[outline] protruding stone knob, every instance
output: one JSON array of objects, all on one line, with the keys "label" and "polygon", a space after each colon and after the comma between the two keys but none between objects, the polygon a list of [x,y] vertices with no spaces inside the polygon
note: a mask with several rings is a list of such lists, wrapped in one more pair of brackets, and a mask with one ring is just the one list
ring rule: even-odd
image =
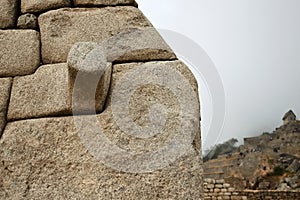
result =
[{"label": "protruding stone knob", "polygon": [[106,56],[104,51],[101,46],[96,43],[92,42],[81,42],[73,45],[69,53],[68,58],[69,75],[70,79],[70,88],[72,92],[73,114],[93,114],[97,112],[101,112],[103,109],[108,91],[110,83],[111,71],[111,63],[107,63]]}]

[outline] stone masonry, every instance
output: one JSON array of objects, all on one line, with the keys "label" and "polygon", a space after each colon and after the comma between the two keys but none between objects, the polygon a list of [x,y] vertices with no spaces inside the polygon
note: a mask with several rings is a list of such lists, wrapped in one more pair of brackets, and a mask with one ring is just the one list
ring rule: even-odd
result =
[{"label": "stone masonry", "polygon": [[[180,61],[147,19],[141,12],[134,0],[26,0],[16,1],[0,0],[0,199],[14,200],[23,199],[203,199],[200,127],[200,109],[197,83],[193,75],[186,65]],[[81,76],[83,81],[78,85]],[[78,108],[80,113],[74,112]]]},{"label": "stone masonry", "polygon": [[289,191],[267,190],[237,190],[234,188],[229,185],[231,184],[226,183],[224,179],[215,179],[207,178],[205,179],[204,180],[204,199],[207,200],[259,200],[257,199],[266,200],[278,200],[299,199],[300,197],[300,192],[298,191]]}]

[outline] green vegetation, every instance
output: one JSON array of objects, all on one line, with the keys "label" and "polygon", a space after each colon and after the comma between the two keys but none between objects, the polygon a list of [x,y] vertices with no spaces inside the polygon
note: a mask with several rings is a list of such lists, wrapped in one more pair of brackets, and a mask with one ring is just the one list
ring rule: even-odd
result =
[{"label": "green vegetation", "polygon": [[215,159],[220,155],[234,152],[237,149],[236,144],[238,141],[237,139],[233,138],[223,143],[215,145],[209,149],[205,151],[205,156],[203,157],[203,161],[205,162],[212,159]]},{"label": "green vegetation", "polygon": [[267,176],[281,176],[287,171],[285,169],[279,166],[275,166],[277,167],[274,167],[273,171],[267,174]]},{"label": "green vegetation", "polygon": [[267,132],[263,132],[262,135],[271,135],[271,133]]}]

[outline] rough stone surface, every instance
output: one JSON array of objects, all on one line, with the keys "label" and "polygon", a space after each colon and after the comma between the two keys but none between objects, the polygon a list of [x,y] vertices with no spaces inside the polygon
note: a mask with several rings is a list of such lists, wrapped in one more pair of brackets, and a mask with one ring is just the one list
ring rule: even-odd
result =
[{"label": "rough stone surface", "polygon": [[[123,6],[119,7],[89,8],[61,9],[47,12],[41,15],[38,20],[41,32],[42,50],[42,58],[44,63],[51,63],[66,62],[69,51],[75,42],[101,42],[121,32],[134,28],[151,27],[150,22],[145,17],[137,8],[128,6]],[[156,54],[156,59],[161,59],[160,54]],[[166,54],[162,54],[164,59]],[[143,60],[147,60],[146,56]],[[174,54],[172,54],[173,58]]]},{"label": "rough stone surface", "polygon": [[[122,105],[122,107],[129,107],[129,112],[132,117],[139,126],[149,125],[149,108],[154,104],[161,103],[173,112],[168,113],[167,118],[174,119],[175,123],[166,124],[167,130],[176,130],[176,126],[174,124],[178,123],[178,113],[181,112],[182,105],[179,106],[178,98],[167,86],[161,87],[155,84],[146,84],[138,83],[139,87],[134,90],[131,88],[131,82],[133,86],[139,81],[138,78],[134,79],[130,79],[130,77],[127,77],[127,73],[129,72],[134,74],[137,69],[137,76],[144,77],[143,74],[139,74],[139,69],[143,67],[145,68],[153,66],[161,66],[170,69],[170,68],[177,71],[185,77],[185,80],[188,80],[191,87],[197,95],[197,83],[194,78],[193,75],[183,63],[179,61],[163,61],[159,62],[135,63],[128,64],[124,64],[114,65],[113,69],[111,87],[110,92],[107,99],[107,105],[109,109],[112,104]],[[119,84],[126,83],[126,79],[130,83],[128,88],[122,88],[120,96],[131,94],[131,99],[125,102],[118,98],[112,99],[112,92],[116,91],[117,86],[115,85]],[[199,105],[194,108],[196,112],[195,111],[196,118],[200,118],[199,114],[200,110]],[[200,140],[200,132],[197,132],[196,142]],[[196,149],[200,150],[200,143],[195,143]],[[166,74],[163,76],[167,79],[169,74]],[[141,144],[136,144],[137,147],[141,147]],[[161,73],[158,69],[156,73]],[[125,140],[130,141],[130,137]],[[180,82],[184,80],[176,80]],[[122,81],[121,83],[118,81]],[[126,148],[125,146],[122,148]]]},{"label": "rough stone surface", "polygon": [[71,5],[71,1],[69,0],[21,0],[21,11],[22,13],[33,12],[33,13],[40,12],[51,9],[55,9],[64,7],[68,7]]},{"label": "rough stone surface", "polygon": [[[72,114],[72,107],[71,103],[72,93],[72,86],[70,85],[69,78],[68,67],[66,63],[61,64],[45,65],[38,68],[38,69],[34,74],[21,77],[15,77],[12,89],[11,98],[8,113],[8,120],[25,119],[49,116],[68,115]],[[97,94],[98,100],[95,108],[99,111],[102,110],[104,105],[107,91],[109,87],[110,79],[110,73],[111,67],[109,67],[100,81],[103,85],[103,89],[99,89]],[[105,96],[101,94],[105,92]]]},{"label": "rough stone surface", "polygon": [[[0,198],[9,200],[20,199],[129,199],[201,199],[201,167],[196,154],[180,159],[175,163],[164,169],[151,173],[143,173],[135,174],[120,172],[109,168],[99,162],[89,154],[88,150],[82,144],[77,134],[71,117],[66,118],[46,119],[38,119],[21,121],[9,123],[0,143]],[[107,127],[107,132],[111,128]]]},{"label": "rough stone surface", "polygon": [[297,159],[293,160],[293,161],[289,166],[287,169],[288,171],[296,173],[294,172],[297,172],[300,168],[300,161]]},{"label": "rough stone surface", "polygon": [[160,59],[165,60],[175,59],[176,56],[171,49],[165,42],[154,27],[148,27],[146,28],[130,29],[114,36],[108,39],[103,45],[108,56],[107,60],[110,61],[124,61],[122,62],[129,61],[148,61]]},{"label": "rough stone surface", "polygon": [[[85,43],[77,43],[73,45],[69,53],[68,58],[69,75],[70,79],[70,83],[73,89],[73,96],[72,96],[74,108],[73,111],[78,114],[91,114],[95,113],[94,100],[96,100],[96,107],[98,112],[102,111],[106,98],[110,84],[111,72],[111,63],[108,63],[106,57],[105,53],[102,48],[95,43],[91,42],[87,42]],[[96,91],[96,99],[92,97],[95,97],[95,89]],[[98,80],[102,77],[101,81]]]},{"label": "rough stone surface", "polygon": [[11,28],[15,26],[15,24],[17,16],[17,0],[0,0],[0,28]]},{"label": "rough stone surface", "polygon": [[74,0],[74,4],[77,5],[132,5],[136,2],[133,0]]},{"label": "rough stone surface", "polygon": [[[135,63],[114,65],[110,91],[106,108],[104,112],[96,116],[84,116],[25,120],[8,123],[0,143],[0,199],[18,199],[22,198],[29,199],[98,199],[202,199],[202,168],[199,159],[199,151],[195,147],[193,143],[189,143],[190,149],[186,154],[162,169],[145,173],[129,173],[108,167],[106,163],[99,162],[86,144],[83,138],[89,132],[95,131],[89,123],[93,117],[97,119],[105,136],[110,142],[127,152],[142,153],[150,152],[165,145],[179,130],[180,124],[177,117],[180,111],[179,99],[168,88],[149,83],[141,86],[131,93],[131,98],[128,104],[130,115],[135,122],[144,128],[149,122],[147,118],[148,109],[154,102],[163,104],[169,109],[165,127],[158,135],[145,139],[133,137],[126,132],[117,124],[113,110],[113,96],[112,91],[116,91],[121,81],[133,70],[137,70],[141,67],[150,67],[150,65],[169,67],[177,71],[185,77],[195,92],[197,92],[197,84],[192,74],[183,63],[176,61],[164,62]],[[90,138],[93,146],[101,152],[111,153],[110,149],[102,150],[103,147],[93,143],[95,138]],[[78,126],[78,120],[86,119],[87,124],[83,123],[77,130],[74,125]],[[197,114],[197,120],[200,120],[199,105],[194,108]],[[108,159],[116,159],[118,155],[109,154]],[[81,128],[87,128],[82,132]],[[152,163],[151,159],[146,162]]]},{"label": "rough stone surface", "polygon": [[46,65],[39,67],[35,73],[31,75],[19,77],[15,77],[12,88],[10,103],[8,113],[8,119],[11,120],[40,117],[42,116],[53,115],[66,114],[66,113],[70,107],[69,97],[68,80],[68,70],[66,64],[58,64],[54,65]]},{"label": "rough stone surface", "polygon": [[6,123],[6,117],[8,104],[11,87],[12,78],[1,78],[0,81],[0,139],[2,134],[2,133]]},{"label": "rough stone surface", "polygon": [[36,70],[40,63],[40,50],[39,33],[33,30],[0,30],[0,77],[11,76],[16,76],[21,75],[32,74]]},{"label": "rough stone surface", "polygon": [[34,29],[36,30],[38,26],[37,22],[37,18],[34,14],[26,13],[28,14],[21,15],[18,19],[17,27],[21,29]]}]

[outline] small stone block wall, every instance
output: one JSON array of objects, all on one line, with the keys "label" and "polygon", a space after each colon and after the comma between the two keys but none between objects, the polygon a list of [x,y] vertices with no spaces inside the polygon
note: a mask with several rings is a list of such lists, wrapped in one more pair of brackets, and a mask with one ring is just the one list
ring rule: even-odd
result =
[{"label": "small stone block wall", "polygon": [[220,179],[218,180],[207,178],[208,179],[204,179],[204,199],[207,200],[296,200],[300,199],[300,192],[298,191],[288,191],[268,190],[243,190],[241,191],[234,188],[229,185],[231,184],[225,183],[224,179]]}]

